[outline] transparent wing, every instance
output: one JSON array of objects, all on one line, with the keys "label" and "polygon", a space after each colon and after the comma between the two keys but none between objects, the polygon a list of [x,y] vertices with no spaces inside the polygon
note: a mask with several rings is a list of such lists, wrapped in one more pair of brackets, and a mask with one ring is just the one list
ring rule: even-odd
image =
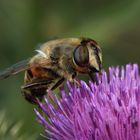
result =
[{"label": "transparent wing", "polygon": [[1,72],[0,73],[0,80],[3,79],[7,78],[12,75],[14,75],[20,72],[28,69],[29,67],[29,63],[30,59],[26,59],[26,60],[21,61],[13,65]]},{"label": "transparent wing", "polygon": [[56,64],[56,62],[52,61],[49,59],[42,59],[44,58],[40,59],[36,59],[34,62],[30,63],[31,58],[24,60],[17,63],[6,69],[2,72],[0,72],[0,80],[3,79],[7,78],[12,75],[14,75],[18,73],[29,69],[33,67],[42,67],[46,66],[46,68],[50,68],[52,66]]}]

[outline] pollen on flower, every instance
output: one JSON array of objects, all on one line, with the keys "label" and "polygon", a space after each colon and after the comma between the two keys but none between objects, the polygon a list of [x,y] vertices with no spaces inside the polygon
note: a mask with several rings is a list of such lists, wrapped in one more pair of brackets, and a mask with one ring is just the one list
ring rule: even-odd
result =
[{"label": "pollen on flower", "polygon": [[67,85],[69,90],[68,94],[63,88],[60,92],[62,98],[58,99],[54,94],[53,99],[53,103],[46,98],[44,103],[39,103],[42,112],[35,110],[38,120],[44,127],[45,135],[52,140],[140,140],[140,79],[138,66],[137,64],[131,65],[129,64],[124,67],[118,68],[110,67],[108,73],[104,71],[102,72],[102,76],[98,76],[99,85],[97,85],[90,81],[88,84],[83,81],[80,81],[80,86],[72,85],[67,81]]}]

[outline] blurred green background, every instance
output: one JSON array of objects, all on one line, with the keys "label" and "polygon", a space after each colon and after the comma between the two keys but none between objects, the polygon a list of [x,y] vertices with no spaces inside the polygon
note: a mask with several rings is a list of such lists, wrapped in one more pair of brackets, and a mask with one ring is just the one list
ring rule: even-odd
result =
[{"label": "blurred green background", "polygon": [[[34,55],[35,54],[34,50],[39,44],[44,42],[50,38],[58,37],[62,38],[69,37],[89,37],[95,39],[99,43],[102,48],[103,52],[103,66],[106,70],[106,68],[111,65],[120,65],[128,63],[132,63],[136,62],[140,64],[140,1],[138,0],[99,0],[69,0],[71,1],[63,0],[11,0],[0,0],[0,70],[2,70],[8,66],[22,60]],[[36,123],[34,111],[33,110],[34,106],[26,102],[23,98],[20,93],[20,86],[22,85],[24,73],[18,75],[2,81],[0,81],[0,110],[6,110],[9,119],[15,121],[22,121],[23,123],[22,132],[29,134],[37,134],[38,136],[37,140],[44,140],[38,135],[42,130],[40,125]]]}]

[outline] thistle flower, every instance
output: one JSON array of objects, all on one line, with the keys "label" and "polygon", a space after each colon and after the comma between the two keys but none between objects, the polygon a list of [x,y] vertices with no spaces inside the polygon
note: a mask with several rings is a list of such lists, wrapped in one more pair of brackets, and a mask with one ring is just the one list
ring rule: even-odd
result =
[{"label": "thistle flower", "polygon": [[61,99],[54,95],[53,99],[53,103],[46,98],[45,99],[45,103],[39,103],[41,110],[45,113],[42,115],[39,111],[35,110],[38,120],[44,127],[45,133],[48,138],[52,140],[140,140],[140,78],[138,70],[138,65],[136,64],[132,65],[128,64],[124,69],[124,67],[120,68],[119,67],[115,68],[113,67],[109,68],[108,75],[104,70],[101,77],[98,77],[99,84],[97,85],[90,81],[88,85],[84,81],[80,81],[80,86],[73,86],[68,82],[67,84],[69,91],[68,95],[65,90],[61,89]]}]

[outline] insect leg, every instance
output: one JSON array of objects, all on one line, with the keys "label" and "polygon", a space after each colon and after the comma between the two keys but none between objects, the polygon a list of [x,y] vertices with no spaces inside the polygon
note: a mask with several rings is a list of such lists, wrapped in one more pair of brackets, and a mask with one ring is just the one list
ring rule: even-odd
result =
[{"label": "insect leg", "polygon": [[98,81],[98,79],[96,73],[91,71],[92,72],[87,73],[89,74],[89,76],[94,83],[99,84]]},{"label": "insect leg", "polygon": [[58,87],[64,82],[65,78],[62,78],[56,82],[51,88],[47,90],[47,97],[51,99],[53,99],[53,96],[51,94],[52,92],[51,91],[56,89]]},{"label": "insect leg", "polygon": [[61,78],[61,79],[57,81],[53,87],[52,86],[51,90],[54,90],[58,87],[64,82],[65,78]]}]

